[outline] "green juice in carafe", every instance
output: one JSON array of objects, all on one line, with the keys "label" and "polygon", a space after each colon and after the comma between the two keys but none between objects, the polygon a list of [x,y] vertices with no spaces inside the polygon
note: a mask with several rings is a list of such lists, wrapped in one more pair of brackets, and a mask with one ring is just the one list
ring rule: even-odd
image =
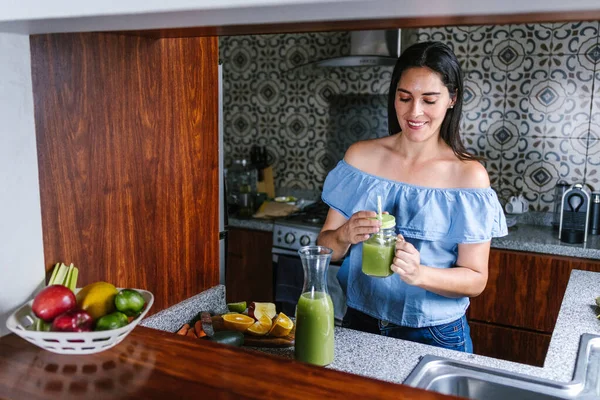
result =
[{"label": "green juice in carafe", "polygon": [[301,295],[298,302],[296,312],[295,353],[295,358],[298,360],[321,366],[327,365],[334,361],[334,310],[332,301],[330,296],[323,292],[306,292]]},{"label": "green juice in carafe", "polygon": [[375,244],[364,242],[363,244],[362,269],[365,274],[376,277],[386,277],[392,275],[390,267],[392,263],[395,251],[395,242],[382,244],[375,243]]}]

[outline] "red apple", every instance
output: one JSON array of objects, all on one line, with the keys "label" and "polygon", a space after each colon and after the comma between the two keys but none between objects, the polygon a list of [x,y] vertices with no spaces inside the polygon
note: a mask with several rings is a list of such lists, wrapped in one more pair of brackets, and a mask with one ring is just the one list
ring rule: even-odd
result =
[{"label": "red apple", "polygon": [[76,298],[73,292],[65,286],[61,285],[52,285],[43,289],[34,299],[32,306],[32,310],[37,317],[47,322],[51,322],[55,317],[72,309],[76,306]]},{"label": "red apple", "polygon": [[67,332],[87,332],[92,330],[93,323],[93,319],[87,311],[77,308],[66,312],[58,316],[53,320],[51,329],[52,331]]}]

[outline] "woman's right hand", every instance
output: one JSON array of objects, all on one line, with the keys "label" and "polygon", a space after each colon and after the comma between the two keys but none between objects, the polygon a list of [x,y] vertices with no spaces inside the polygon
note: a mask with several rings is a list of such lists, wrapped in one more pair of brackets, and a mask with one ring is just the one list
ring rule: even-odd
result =
[{"label": "woman's right hand", "polygon": [[381,225],[381,221],[374,219],[369,219],[372,218],[377,217],[377,213],[373,211],[358,211],[352,215],[350,219],[339,228],[340,236],[339,236],[342,241],[349,244],[356,244],[367,240],[370,236],[370,234],[378,232]]}]

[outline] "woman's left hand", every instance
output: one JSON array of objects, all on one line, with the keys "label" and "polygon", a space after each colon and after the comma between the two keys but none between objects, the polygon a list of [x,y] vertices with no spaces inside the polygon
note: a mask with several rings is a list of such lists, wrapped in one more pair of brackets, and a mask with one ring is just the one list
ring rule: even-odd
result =
[{"label": "woman's left hand", "polygon": [[395,257],[393,258],[393,262],[391,266],[392,271],[398,274],[402,280],[411,285],[418,285],[420,281],[420,274],[421,270],[420,265],[420,253],[413,245],[405,241],[402,235],[398,235],[396,245]]}]

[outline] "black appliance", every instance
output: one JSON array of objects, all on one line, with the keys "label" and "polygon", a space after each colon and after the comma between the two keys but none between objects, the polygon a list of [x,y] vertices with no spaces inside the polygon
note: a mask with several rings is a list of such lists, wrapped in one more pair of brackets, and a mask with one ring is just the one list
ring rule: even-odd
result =
[{"label": "black appliance", "polygon": [[591,198],[588,188],[582,184],[577,183],[570,186],[563,194],[561,203],[559,233],[558,237],[561,241],[572,244],[579,243],[585,243],[587,239]]}]

